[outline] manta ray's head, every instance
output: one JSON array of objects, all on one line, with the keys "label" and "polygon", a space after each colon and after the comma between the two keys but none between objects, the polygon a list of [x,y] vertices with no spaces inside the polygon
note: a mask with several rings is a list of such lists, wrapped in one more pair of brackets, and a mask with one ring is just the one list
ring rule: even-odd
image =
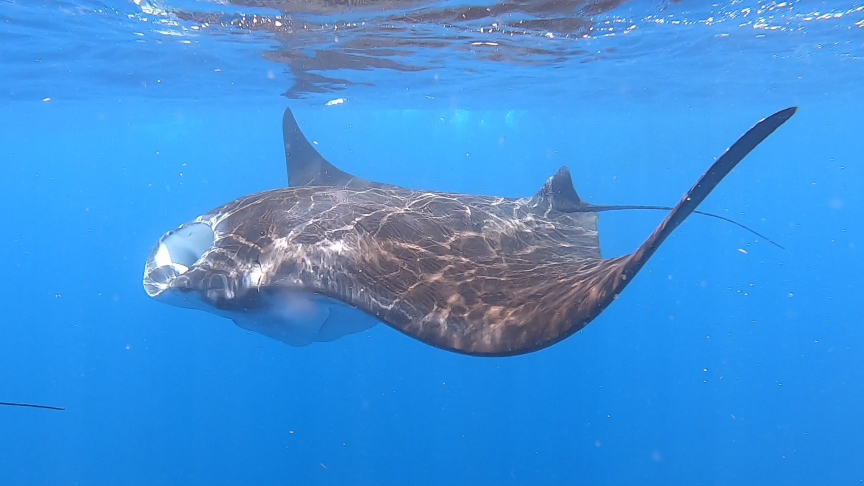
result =
[{"label": "manta ray's head", "polygon": [[[267,229],[274,225],[273,214],[286,214],[278,207],[292,198],[285,196],[267,199],[267,192],[261,195],[241,199],[170,231],[160,238],[150,253],[145,265],[143,285],[148,295],[158,301],[179,307],[200,310],[233,320],[239,326],[294,346],[302,346],[318,341],[328,341],[370,328],[378,322],[366,315],[344,318],[347,306],[317,294],[289,277],[274,284],[272,277],[279,268],[297,269],[295,254],[270,244],[275,233]],[[263,204],[244,204],[259,198],[265,199]]]},{"label": "manta ray's head", "polygon": [[216,235],[210,223],[197,220],[185,224],[165,234],[157,243],[146,260],[143,283],[145,290],[150,297],[179,307],[202,308],[205,303],[218,307],[219,302],[231,297],[236,289],[236,279],[231,278],[228,272],[215,268],[213,259],[208,257],[216,239]]}]

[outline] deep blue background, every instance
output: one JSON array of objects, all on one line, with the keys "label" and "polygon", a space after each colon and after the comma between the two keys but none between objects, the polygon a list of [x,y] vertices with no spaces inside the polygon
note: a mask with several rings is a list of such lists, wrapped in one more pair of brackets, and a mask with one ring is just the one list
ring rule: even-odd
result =
[{"label": "deep blue background", "polygon": [[[352,484],[850,484],[864,480],[864,417],[864,332],[860,297],[862,180],[858,107],[790,99],[803,105],[798,114],[752,154],[700,208],[732,216],[781,242],[787,250],[756,242],[740,228],[695,216],[681,227],[613,305],[581,333],[543,352],[509,359],[476,359],[432,349],[383,326],[332,343],[294,349],[240,329],[227,320],[150,301],[141,286],[144,259],[161,233],[235,197],[285,184],[280,125],[282,105],[220,105],[211,103],[132,101],[21,103],[0,104],[0,203],[4,238],[0,247],[0,291],[4,309],[0,337],[0,399],[67,406],[65,413],[0,407],[0,482],[4,484]],[[334,164],[364,177],[420,188],[511,196],[530,196],[560,165],[569,165],[582,198],[597,203],[674,204],[718,155],[757,120],[784,106],[624,106],[601,109],[561,105],[529,112],[373,111],[351,106],[294,110],[306,134]],[[601,216],[601,240],[606,257],[632,251],[664,216],[656,211]]]}]

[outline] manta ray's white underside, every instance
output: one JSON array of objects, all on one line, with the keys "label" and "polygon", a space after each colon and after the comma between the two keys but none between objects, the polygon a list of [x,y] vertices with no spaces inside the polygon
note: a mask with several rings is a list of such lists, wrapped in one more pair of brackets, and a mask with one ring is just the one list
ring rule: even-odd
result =
[{"label": "manta ray's white underside", "polygon": [[363,332],[377,325],[379,321],[361,311],[335,300],[314,294],[282,291],[268,297],[267,311],[241,312],[227,312],[222,315],[230,318],[240,327],[266,336],[292,346],[304,346],[316,342],[326,342],[333,341],[349,334]]}]

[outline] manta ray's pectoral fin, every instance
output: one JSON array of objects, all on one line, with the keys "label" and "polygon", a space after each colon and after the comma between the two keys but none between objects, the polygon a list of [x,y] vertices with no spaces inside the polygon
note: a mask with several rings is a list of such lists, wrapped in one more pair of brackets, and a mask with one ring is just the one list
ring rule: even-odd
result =
[{"label": "manta ray's pectoral fin", "polygon": [[[501,234],[470,231],[445,232],[434,228],[444,219],[436,215],[424,217],[422,213],[393,212],[366,228],[355,266],[334,278],[346,280],[342,284],[320,289],[325,294],[363,310],[405,334],[436,347],[474,356],[509,356],[528,353],[553,345],[585,327],[615,299],[678,225],[685,220],[731,170],[749,153],[795,113],[796,108],[788,108],[760,121],[725,152],[703,175],[646,241],[633,254],[605,260],[588,253],[563,232],[535,240],[510,252],[498,240]],[[556,203],[554,177],[548,185],[547,200]],[[463,214],[458,211],[448,211],[444,214]]]},{"label": "manta ray's pectoral fin", "polygon": [[632,277],[640,269],[666,239],[690,214],[694,213],[698,206],[733,168],[739,163],[754,149],[778,128],[791,118],[797,112],[797,107],[790,107],[763,119],[741,137],[704,173],[647,240],[640,247],[637,251],[630,255],[625,265],[624,275]]},{"label": "manta ray's pectoral fin", "polygon": [[626,256],[602,261],[595,267],[585,272],[575,288],[579,297],[572,302],[576,305],[564,307],[569,315],[567,320],[572,325],[546,346],[553,344],[580,330],[604,310],[621,292],[674,230],[682,223],[734,168],[753,150],[778,128],[791,118],[797,110],[795,106],[780,111],[762,120],[741,137],[703,174],[664,220],[635,252]]},{"label": "manta ray's pectoral fin", "polygon": [[626,256],[603,261],[593,268],[585,272],[574,288],[580,297],[573,301],[574,305],[563,307],[569,315],[566,320],[572,325],[545,346],[553,344],[581,329],[603,311],[621,292],[674,230],[690,215],[694,213],[699,204],[713,191],[726,175],[754,149],[778,128],[794,115],[798,108],[792,107],[780,111],[762,120],[736,141],[698,180],[655,230],[635,252]]},{"label": "manta ray's pectoral fin", "polygon": [[302,133],[290,109],[286,109],[283,116],[283,136],[288,176],[289,187],[312,186],[322,186],[345,187],[356,189],[395,187],[389,185],[365,180],[343,171],[324,159]]}]

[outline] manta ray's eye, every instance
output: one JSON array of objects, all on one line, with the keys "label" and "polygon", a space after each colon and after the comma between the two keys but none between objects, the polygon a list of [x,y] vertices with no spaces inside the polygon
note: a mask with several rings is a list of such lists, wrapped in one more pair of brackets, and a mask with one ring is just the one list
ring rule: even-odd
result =
[{"label": "manta ray's eye", "polygon": [[154,259],[157,266],[165,266],[175,264],[188,268],[195,264],[211,246],[215,239],[214,231],[208,225],[201,223],[194,223],[180,228],[167,236],[160,243]]}]

